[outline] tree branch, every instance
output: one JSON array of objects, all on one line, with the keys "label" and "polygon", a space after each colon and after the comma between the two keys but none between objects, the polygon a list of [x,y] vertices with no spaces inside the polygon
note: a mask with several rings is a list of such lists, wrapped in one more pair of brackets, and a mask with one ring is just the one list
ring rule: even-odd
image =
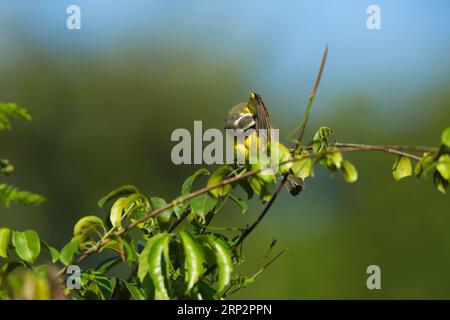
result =
[{"label": "tree branch", "polygon": [[[437,148],[401,146],[397,146],[399,149],[394,149],[391,147],[365,145],[347,144],[335,144],[336,148],[332,150],[326,150],[321,152],[298,156],[293,158],[273,165],[268,168],[267,167],[253,170],[244,173],[224,180],[211,186],[205,187],[180,197],[160,208],[149,212],[139,219],[131,223],[126,227],[118,231],[115,235],[120,237],[126,234],[131,229],[135,227],[139,224],[152,218],[164,211],[170,209],[174,206],[180,204],[193,198],[206,193],[210,191],[252,176],[263,170],[277,167],[284,164],[300,161],[308,157],[313,158],[337,152],[379,151],[404,156],[416,160],[421,160],[420,157],[398,150],[413,150],[414,151],[427,149],[429,151],[433,152],[437,151]],[[110,238],[103,238],[96,245],[82,253],[75,263],[78,264],[94,253],[100,250],[104,245],[110,241]],[[58,271],[58,275],[62,275],[66,271],[67,267],[65,267]],[[266,207],[270,204],[269,209],[276,197],[274,194]],[[268,209],[267,207],[262,213],[266,214]],[[281,183],[277,190],[281,190]]]},{"label": "tree branch", "polygon": [[348,148],[349,152],[353,147],[357,151],[380,151],[390,153],[409,158],[415,160],[420,161],[422,158],[402,151],[408,151],[431,152],[437,152],[438,148],[423,146],[410,146],[388,145],[372,145],[349,143],[335,143],[334,145],[341,148],[339,149],[344,152],[344,148]]}]

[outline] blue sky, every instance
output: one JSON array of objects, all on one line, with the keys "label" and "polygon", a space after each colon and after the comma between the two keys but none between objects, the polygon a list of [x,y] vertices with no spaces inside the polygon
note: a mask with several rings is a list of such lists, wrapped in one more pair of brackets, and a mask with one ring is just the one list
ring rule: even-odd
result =
[{"label": "blue sky", "polygon": [[[3,1],[0,5],[0,47],[5,48],[14,43],[14,39],[8,38],[8,29],[16,25],[34,37],[43,47],[56,54],[64,54],[79,49],[94,54],[108,53],[125,40],[129,43],[151,47],[166,41],[194,47],[208,57],[216,59],[239,56],[251,62],[248,68],[248,77],[242,79],[244,86],[255,89],[269,87],[282,92],[311,86],[324,48],[327,43],[331,50],[324,82],[331,83],[326,92],[332,95],[348,90],[363,90],[369,93],[389,92],[392,87],[404,94],[413,93],[418,87],[431,86],[444,77],[448,78],[450,45],[449,38],[450,22],[449,15],[450,1],[408,1],[404,0],[372,1],[359,0],[347,1],[240,0],[226,1],[197,0],[189,1],[138,0],[18,1]],[[80,5],[82,14],[82,31],[70,31],[65,28],[66,8],[71,4]],[[366,7],[376,3],[381,9],[382,30],[370,32],[366,27]]]}]

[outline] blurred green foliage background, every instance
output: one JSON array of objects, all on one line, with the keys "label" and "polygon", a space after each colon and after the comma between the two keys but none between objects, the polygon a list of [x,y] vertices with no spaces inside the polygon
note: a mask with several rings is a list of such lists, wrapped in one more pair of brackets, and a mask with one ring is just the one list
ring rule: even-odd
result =
[{"label": "blurred green foliage background", "polygon": [[[180,39],[175,33],[146,42],[125,32],[110,43],[97,46],[80,40],[89,33],[89,26],[76,35],[66,30],[60,31],[64,36],[51,35],[46,39],[22,26],[20,15],[5,15],[10,23],[3,23],[2,31],[10,40],[1,44],[5,54],[0,57],[0,100],[15,102],[29,109],[33,116],[33,123],[15,122],[12,131],[1,134],[0,143],[2,154],[14,163],[17,171],[7,182],[45,195],[49,202],[38,208],[19,207],[0,208],[0,225],[22,230],[35,228],[43,238],[59,248],[70,239],[73,225],[81,216],[100,212],[95,202],[113,188],[125,184],[136,184],[147,194],[171,199],[178,194],[183,180],[197,168],[189,165],[175,166],[170,161],[170,133],[177,128],[192,128],[194,120],[203,120],[203,128],[222,127],[224,115],[230,106],[247,99],[249,91],[254,90],[263,96],[275,124],[285,138],[300,120],[319,65],[325,40],[318,44],[307,37],[297,39],[308,53],[308,59],[297,62],[296,77],[265,76],[262,69],[295,57],[269,54],[270,48],[253,37],[235,53],[216,49],[214,40],[205,40],[202,46],[191,39]],[[287,252],[260,276],[254,284],[236,293],[235,298],[273,299],[346,298],[450,298],[450,199],[434,190],[430,181],[418,183],[413,177],[394,183],[391,174],[393,157],[383,154],[366,153],[347,155],[359,170],[360,180],[354,185],[346,185],[339,176],[329,178],[325,171],[318,171],[315,178],[307,181],[307,189],[295,199],[284,192],[263,222],[245,244],[246,263],[241,271],[249,271],[275,237],[278,241],[277,249],[290,248]],[[359,57],[370,69],[351,64],[344,54],[358,48],[357,42],[334,51],[333,34],[329,34],[330,57],[309,125],[308,137],[321,125],[331,126],[341,142],[392,144],[438,145],[441,130],[450,124],[450,103],[448,62],[436,63],[436,59],[448,56],[448,52],[428,51],[429,70],[414,69],[415,59],[404,62],[404,79],[396,69],[370,70],[371,53]],[[215,226],[241,226],[253,221],[261,209],[260,203],[252,201],[248,213],[243,215],[231,204],[215,222]],[[372,264],[380,265],[382,273],[382,290],[369,291],[366,287],[366,267]],[[357,79],[358,85],[344,87],[341,82],[364,72],[369,82]],[[420,78],[423,74],[428,79],[411,89],[409,77]],[[84,46],[59,45],[58,41],[81,42]],[[64,29],[64,5],[58,21]],[[372,83],[384,83],[375,92],[370,88]],[[344,34],[339,39],[351,42],[353,36]],[[350,67],[347,71],[338,66],[344,63]]]}]

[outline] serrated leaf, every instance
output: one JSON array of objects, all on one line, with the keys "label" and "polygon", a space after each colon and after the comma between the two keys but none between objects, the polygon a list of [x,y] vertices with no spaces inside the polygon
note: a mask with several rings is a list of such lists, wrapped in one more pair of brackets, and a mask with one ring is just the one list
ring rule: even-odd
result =
[{"label": "serrated leaf", "polygon": [[73,240],[67,244],[61,249],[60,254],[60,260],[65,266],[72,264],[74,256],[78,252],[80,244],[78,240]]},{"label": "serrated leaf", "polygon": [[192,186],[195,180],[199,177],[203,175],[208,175],[210,174],[208,170],[204,168],[197,170],[196,172],[185,180],[182,185],[181,194],[184,195],[188,194],[191,192]]},{"label": "serrated leaf", "polygon": [[128,195],[136,193],[140,193],[138,189],[135,186],[131,185],[127,185],[120,187],[112,191],[105,196],[103,197],[97,202],[99,207],[102,208],[108,202],[116,197]]},{"label": "serrated leaf", "polygon": [[217,291],[220,292],[230,283],[230,279],[232,271],[231,251],[227,245],[222,239],[209,237],[209,241],[212,247],[216,257],[216,261],[218,269],[218,276]]},{"label": "serrated leaf", "polygon": [[41,241],[42,247],[48,251],[51,257],[52,264],[58,261],[60,256],[60,255],[59,251],[55,248],[51,246],[45,241],[41,239]]},{"label": "serrated leaf", "polygon": [[9,257],[9,252],[8,254],[9,249],[9,245],[11,236],[11,230],[8,228],[0,228],[0,257],[7,258]]},{"label": "serrated leaf", "polygon": [[449,147],[450,147],[450,127],[447,127],[442,133],[441,137],[441,141],[444,146]]},{"label": "serrated leaf", "polygon": [[342,165],[342,171],[343,177],[346,182],[351,183],[356,182],[358,178],[358,173],[355,167],[349,161],[343,160]]},{"label": "serrated leaf", "polygon": [[[231,170],[228,166],[222,166],[222,167],[215,171],[208,180],[207,185],[207,187],[209,187],[218,183],[219,183],[225,179],[230,174]],[[225,196],[231,192],[232,188],[231,184],[230,184],[210,190],[210,192],[213,196],[217,198],[223,196]]]},{"label": "serrated leaf", "polygon": [[445,154],[440,156],[438,162],[436,166],[436,168],[444,179],[449,180],[450,180],[450,156],[449,154]]},{"label": "serrated leaf", "polygon": [[26,262],[33,263],[40,253],[41,248],[40,244],[40,240],[38,234],[32,230],[28,230],[23,232],[13,231],[12,242],[15,248],[15,250],[19,257]]},{"label": "serrated leaf", "polygon": [[234,196],[231,193],[229,196],[231,200],[233,200],[240,208],[242,212],[242,213],[246,213],[246,212],[248,209],[247,203],[243,200]]},{"label": "serrated leaf", "polygon": [[186,294],[190,291],[201,276],[203,268],[202,263],[203,265],[204,256],[203,252],[200,246],[191,233],[184,229],[179,231],[179,233],[183,247],[184,253],[185,262],[184,266],[185,270]]},{"label": "serrated leaf", "polygon": [[217,199],[205,193],[205,194],[200,195],[190,200],[190,203],[193,213],[201,217],[203,219],[205,219],[207,213],[208,213],[213,209],[217,202]]},{"label": "serrated leaf", "polygon": [[398,181],[403,178],[411,175],[412,173],[412,167],[411,162],[409,158],[403,156],[399,156],[395,162],[393,166],[392,173],[395,180]]}]

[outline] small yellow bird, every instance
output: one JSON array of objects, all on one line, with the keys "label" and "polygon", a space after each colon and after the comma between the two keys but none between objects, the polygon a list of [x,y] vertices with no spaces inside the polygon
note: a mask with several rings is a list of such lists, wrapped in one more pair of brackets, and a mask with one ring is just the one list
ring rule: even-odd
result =
[{"label": "small yellow bird", "polygon": [[[267,129],[267,142],[270,143],[271,139],[271,134],[270,129],[272,128],[269,115],[261,96],[253,92],[251,92],[249,101],[246,103],[241,103],[231,108],[225,118],[225,129],[233,129],[235,130],[240,129],[244,131],[251,129],[255,129],[257,134],[259,129]],[[299,178],[292,174],[289,174],[285,184],[291,195],[296,196],[301,192],[304,186],[303,179]]]}]

